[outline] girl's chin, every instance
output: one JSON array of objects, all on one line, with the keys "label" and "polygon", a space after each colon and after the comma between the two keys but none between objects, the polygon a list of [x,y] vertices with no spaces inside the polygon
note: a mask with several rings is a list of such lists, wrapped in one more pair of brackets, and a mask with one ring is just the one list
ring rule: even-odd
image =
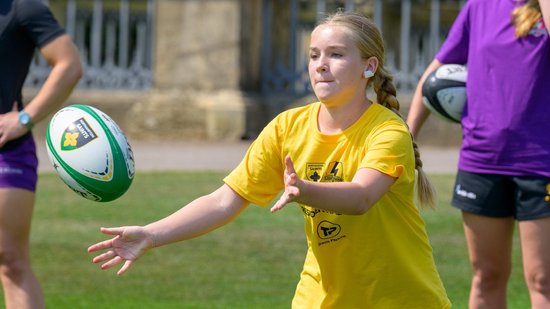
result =
[{"label": "girl's chin", "polygon": [[320,83],[315,86],[313,90],[317,96],[318,97],[328,98],[334,96],[336,93],[336,89],[333,84],[332,86],[330,83]]},{"label": "girl's chin", "polygon": [[334,94],[324,93],[315,93],[317,98],[321,101],[325,101],[330,100],[335,97]]},{"label": "girl's chin", "polygon": [[315,94],[319,100],[330,99],[330,98],[335,96],[335,93],[332,91],[328,91],[325,89],[314,89],[317,91],[314,91]]}]

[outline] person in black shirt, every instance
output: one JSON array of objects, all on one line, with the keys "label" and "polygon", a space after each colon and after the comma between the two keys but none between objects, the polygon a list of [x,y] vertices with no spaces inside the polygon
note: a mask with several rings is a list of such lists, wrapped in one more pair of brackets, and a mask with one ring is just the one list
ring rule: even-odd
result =
[{"label": "person in black shirt", "polygon": [[[0,5],[0,279],[3,287],[6,308],[44,308],[44,300],[40,286],[32,270],[29,255],[29,239],[31,219],[34,206],[38,164],[34,139],[31,130],[33,126],[59,107],[69,96],[82,74],[82,67],[76,46],[55,19],[48,7],[39,0],[1,0]],[[22,95],[22,88],[34,54],[37,48],[52,68],[51,72],[36,96],[24,106]]]}]

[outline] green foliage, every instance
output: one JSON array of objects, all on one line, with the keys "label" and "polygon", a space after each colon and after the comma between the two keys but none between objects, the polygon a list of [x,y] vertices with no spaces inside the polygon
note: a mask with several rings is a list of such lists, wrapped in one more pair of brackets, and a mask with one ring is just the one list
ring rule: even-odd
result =
[{"label": "green foliage", "polygon": [[[303,216],[297,207],[288,207],[275,215],[267,210],[253,205],[232,223],[214,232],[196,239],[156,249],[143,256],[129,272],[120,277],[115,276],[116,269],[100,270],[98,265],[90,263],[93,255],[86,252],[87,246],[107,238],[98,232],[100,226],[141,225],[159,219],[175,211],[197,196],[210,192],[221,185],[224,174],[211,172],[165,172],[161,173],[139,173],[128,192],[116,201],[105,203],[87,201],[74,193],[53,174],[41,174],[32,231],[32,256],[34,268],[42,284],[48,308],[116,308],[120,309],[151,308],[289,308],[302,266],[306,245],[303,229]],[[439,192],[439,206],[434,210],[423,211],[439,271],[455,308],[466,308],[470,282],[470,270],[459,212],[449,206],[451,192],[454,176],[431,176]],[[514,269],[509,293],[510,308],[528,308],[529,304],[521,273],[517,242]]]}]

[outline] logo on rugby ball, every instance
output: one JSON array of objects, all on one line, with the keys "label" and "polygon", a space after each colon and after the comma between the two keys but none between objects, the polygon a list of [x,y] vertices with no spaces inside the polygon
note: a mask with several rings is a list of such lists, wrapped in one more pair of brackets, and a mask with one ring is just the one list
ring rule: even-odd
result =
[{"label": "logo on rugby ball", "polygon": [[87,144],[93,140],[97,138],[97,134],[93,131],[88,123],[84,118],[80,118],[69,125],[65,130],[62,136],[61,141],[61,151],[69,151],[77,149]]}]

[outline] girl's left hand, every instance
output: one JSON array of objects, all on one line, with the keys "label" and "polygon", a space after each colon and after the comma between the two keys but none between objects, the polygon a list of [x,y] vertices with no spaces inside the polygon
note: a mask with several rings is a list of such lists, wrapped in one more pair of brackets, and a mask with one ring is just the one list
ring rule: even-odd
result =
[{"label": "girl's left hand", "polygon": [[284,176],[285,190],[280,198],[270,210],[272,213],[276,212],[280,210],[289,203],[294,202],[299,195],[300,197],[300,189],[298,185],[302,182],[297,176],[292,160],[288,154],[285,159],[285,169]]}]

